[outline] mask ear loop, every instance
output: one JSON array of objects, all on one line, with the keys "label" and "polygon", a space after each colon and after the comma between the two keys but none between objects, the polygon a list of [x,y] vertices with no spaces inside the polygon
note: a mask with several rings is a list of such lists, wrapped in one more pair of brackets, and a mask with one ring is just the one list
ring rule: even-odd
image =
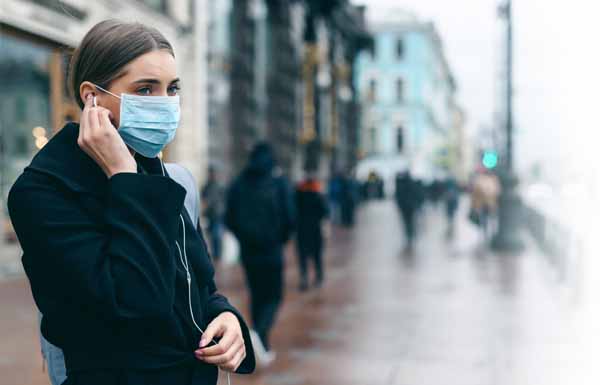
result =
[{"label": "mask ear loop", "polygon": [[[189,264],[186,251],[186,237],[185,233],[186,231],[184,217],[180,214],[179,216],[182,224],[183,230],[183,253],[178,241],[176,239],[175,243],[178,250],[179,256],[180,261],[186,273],[186,278],[188,286],[188,299],[189,309],[192,321],[194,325],[201,334],[204,334],[204,330],[196,323],[195,317],[193,311],[191,297],[191,275],[189,269]],[[166,174],[163,162],[159,159],[161,165],[162,175],[166,177]],[[226,371],[227,377],[227,384],[231,385],[231,380],[230,373]],[[213,338],[212,343],[218,344]]]},{"label": "mask ear loop", "polygon": [[121,99],[121,97],[109,91],[98,85],[94,84],[95,87],[102,91],[115,97],[119,99]]}]

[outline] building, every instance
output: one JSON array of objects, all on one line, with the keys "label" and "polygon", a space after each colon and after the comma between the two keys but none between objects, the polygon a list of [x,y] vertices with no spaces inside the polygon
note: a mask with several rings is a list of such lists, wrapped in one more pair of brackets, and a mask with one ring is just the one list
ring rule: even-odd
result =
[{"label": "building", "polygon": [[[360,91],[360,97],[363,110],[360,146],[362,154],[368,160],[378,159],[391,164],[402,164],[419,177],[429,180],[445,176],[456,169],[454,163],[459,159],[460,151],[455,146],[461,141],[459,132],[465,118],[455,99],[456,85],[445,56],[441,39],[432,23],[419,21],[412,13],[397,11],[389,14],[385,20],[372,21],[370,29],[374,35],[375,43],[371,52],[361,54],[357,65],[356,86]],[[389,179],[397,170],[384,176]]]},{"label": "building", "polygon": [[[235,174],[244,166],[249,151],[257,140],[269,140],[276,149],[282,171],[293,178],[299,177],[305,168],[318,169],[324,177],[334,168],[351,168],[356,158],[358,142],[357,110],[359,106],[354,92],[353,67],[357,52],[368,44],[362,8],[351,6],[348,1],[239,0],[232,3],[229,60],[230,91],[229,99],[231,115],[228,128],[232,139],[229,145],[229,169]],[[227,146],[225,141],[218,146]],[[218,126],[226,127],[222,121]]]},{"label": "building", "polygon": [[205,93],[195,91],[204,88],[205,76],[205,25],[202,18],[205,1],[179,0],[126,0],[114,1],[58,0],[54,1],[34,0],[27,1],[13,0],[3,0],[0,4],[0,73],[2,87],[0,87],[0,198],[6,215],[5,201],[9,188],[33,156],[66,121],[78,119],[80,111],[70,96],[65,83],[70,55],[88,30],[99,21],[116,17],[127,21],[139,21],[157,27],[173,45],[182,81],[182,121],[175,141],[166,148],[165,159],[178,161],[190,169],[197,178],[202,178],[205,169],[206,151],[203,146],[207,143]]},{"label": "building", "polygon": [[220,1],[209,1],[207,11],[208,18],[207,25],[207,90],[208,124],[208,150],[209,164],[217,168],[222,175],[229,177],[233,174],[233,166],[230,160],[233,139],[230,128],[231,117],[230,110],[230,86],[232,50],[231,48],[232,0],[222,0]]},{"label": "building", "polygon": [[347,2],[309,0],[305,20],[303,78],[304,101],[303,125],[300,133],[301,157],[304,168],[319,170],[323,177],[337,171],[348,172],[355,167],[358,156],[360,104],[354,86],[355,63],[360,51],[369,47],[372,43],[371,38],[366,29],[365,8],[351,5]]}]

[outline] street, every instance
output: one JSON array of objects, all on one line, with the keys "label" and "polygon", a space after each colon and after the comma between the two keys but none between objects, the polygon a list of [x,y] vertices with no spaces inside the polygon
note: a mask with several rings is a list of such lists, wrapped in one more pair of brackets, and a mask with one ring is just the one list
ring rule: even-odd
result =
[{"label": "street", "polygon": [[[422,231],[414,258],[402,255],[403,240],[398,215],[391,200],[364,204],[359,210],[355,227],[350,230],[334,229],[327,251],[326,283],[321,289],[302,294],[298,292],[295,260],[288,254],[286,300],[274,331],[273,345],[278,354],[275,365],[250,376],[232,376],[233,385],[435,385],[444,384],[468,385],[573,384],[582,382],[565,381],[577,361],[567,305],[545,259],[531,247],[521,256],[497,255],[480,248],[475,228],[466,222],[466,204],[460,209],[457,235],[452,242],[444,237],[445,225],[441,210],[428,209],[420,224]],[[4,310],[0,316],[0,383],[4,385],[48,385],[38,347],[36,326],[37,318],[26,278],[6,278],[0,285],[0,301]],[[246,311],[246,292],[240,267],[218,267],[217,284],[236,306]]]}]

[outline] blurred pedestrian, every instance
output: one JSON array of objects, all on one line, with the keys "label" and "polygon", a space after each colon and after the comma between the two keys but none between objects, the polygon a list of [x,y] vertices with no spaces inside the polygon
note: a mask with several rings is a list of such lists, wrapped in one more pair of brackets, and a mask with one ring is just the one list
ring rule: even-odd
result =
[{"label": "blurred pedestrian", "polygon": [[297,185],[296,189],[295,198],[297,217],[297,239],[296,239],[299,263],[300,281],[299,289],[305,292],[308,288],[308,261],[311,260],[315,269],[315,286],[321,286],[324,278],[322,256],[324,239],[322,230],[323,222],[328,217],[328,209],[320,184],[313,173],[309,172],[304,180]]},{"label": "blurred pedestrian", "polygon": [[444,191],[444,197],[446,209],[447,229],[446,234],[448,238],[453,238],[455,233],[455,219],[457,210],[459,206],[460,190],[458,184],[454,178],[450,177],[446,181]]},{"label": "blurred pedestrian", "polygon": [[422,200],[419,184],[413,179],[408,171],[396,175],[396,187],[395,196],[398,207],[402,217],[406,241],[405,253],[410,254],[414,253],[414,246],[416,235],[416,212]]},{"label": "blurred pedestrian", "polygon": [[283,298],[284,278],[284,265],[283,248],[292,235],[294,227],[294,217],[293,196],[288,182],[284,177],[275,174],[275,159],[271,146],[266,143],[259,143],[252,150],[247,167],[232,184],[228,193],[226,206],[225,223],[239,241],[241,250],[241,260],[246,273],[247,282],[250,292],[251,310],[254,330],[252,333],[259,364],[263,366],[270,364],[275,358],[269,342],[269,335],[275,320],[278,310]]},{"label": "blurred pedestrian", "polygon": [[371,171],[368,176],[368,178],[365,184],[366,195],[366,199],[384,199],[383,184],[383,180],[375,171]]},{"label": "blurred pedestrian", "polygon": [[491,223],[497,211],[498,199],[501,192],[501,186],[498,177],[489,170],[485,170],[477,173],[472,182],[471,191],[471,207],[469,215],[471,221],[480,227],[485,241],[489,240],[491,232]]},{"label": "blurred pedestrian", "polygon": [[348,173],[342,176],[341,183],[341,199],[340,203],[341,215],[341,222],[344,227],[353,227],[355,220],[355,211],[360,199],[360,185],[349,171]]},{"label": "blurred pedestrian", "polygon": [[208,225],[208,230],[211,248],[211,254],[215,260],[220,260],[222,253],[223,221],[225,206],[225,188],[221,185],[216,167],[214,165],[209,167],[208,174],[208,179],[202,190],[202,198],[203,216],[207,219]]},{"label": "blurred pedestrian", "polygon": [[342,174],[340,171],[336,171],[329,181],[328,186],[328,192],[327,190],[330,212],[332,224],[333,223],[337,225],[341,224],[342,220],[341,215],[341,210],[343,191],[345,182]]},{"label": "blurred pedestrian", "polygon": [[22,261],[37,305],[43,314],[41,328],[44,338],[64,351],[68,383],[89,385],[146,384],[216,385],[219,367],[226,371],[251,372],[255,365],[249,331],[239,312],[216,292],[213,268],[202,238],[184,205],[187,190],[170,178],[158,154],[176,135],[180,116],[177,67],[171,45],[158,30],[141,24],[108,20],[96,24],[86,35],[73,56],[70,69],[70,86],[78,104],[83,109],[79,123],[68,123],[40,150],[10,190],[8,202],[10,216],[23,251]]}]

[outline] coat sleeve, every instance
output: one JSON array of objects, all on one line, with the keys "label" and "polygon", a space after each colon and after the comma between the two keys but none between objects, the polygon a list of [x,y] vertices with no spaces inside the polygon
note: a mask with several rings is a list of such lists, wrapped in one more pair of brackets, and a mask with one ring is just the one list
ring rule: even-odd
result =
[{"label": "coat sleeve", "polygon": [[76,196],[68,195],[53,184],[53,180],[41,174],[30,173],[23,175],[11,190],[8,201],[9,214],[24,252],[23,261],[37,305],[44,314],[60,313],[66,317],[76,308],[90,315],[110,319],[133,319],[164,316],[171,312],[174,300],[175,262],[171,252],[178,229],[179,217],[186,191],[171,179],[157,176],[123,173],[114,175],[108,182],[106,207],[103,222],[92,218],[81,208]]},{"label": "coat sleeve", "polygon": [[233,306],[229,302],[226,297],[220,294],[216,291],[216,286],[213,279],[209,285],[209,295],[207,309],[207,315],[209,320],[212,320],[220,314],[224,312],[232,312],[237,318],[241,327],[246,349],[246,357],[239,367],[236,373],[245,374],[252,373],[255,368],[255,360],[254,351],[250,336],[249,329],[241,313]]}]

